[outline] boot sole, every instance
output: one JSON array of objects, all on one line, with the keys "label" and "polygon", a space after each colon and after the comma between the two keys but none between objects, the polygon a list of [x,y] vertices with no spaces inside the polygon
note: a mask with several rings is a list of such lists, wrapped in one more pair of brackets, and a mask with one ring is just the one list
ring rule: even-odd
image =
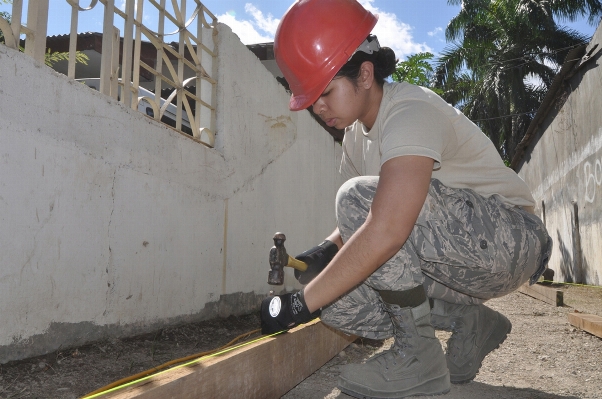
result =
[{"label": "boot sole", "polygon": [[[450,375],[450,382],[457,385],[470,383],[475,378],[479,371],[482,365],[482,362],[487,355],[492,352],[496,349],[506,340],[507,336],[511,333],[512,325],[510,321],[504,316],[500,314],[501,317],[507,321],[508,327],[506,331],[500,338],[495,345],[488,346],[484,346],[483,351],[485,352],[480,361],[478,367],[473,375],[466,376],[460,375]],[[491,335],[491,336],[495,336],[495,329]]]},{"label": "boot sole", "polygon": [[[419,386],[407,390],[396,392],[375,392],[367,388],[361,387],[362,386],[348,387],[344,386],[345,380],[339,380],[339,389],[344,393],[350,396],[361,399],[398,399],[410,396],[442,395],[450,392],[450,384],[449,375],[447,372],[446,374],[428,381]],[[366,391],[365,393],[357,391]]]}]

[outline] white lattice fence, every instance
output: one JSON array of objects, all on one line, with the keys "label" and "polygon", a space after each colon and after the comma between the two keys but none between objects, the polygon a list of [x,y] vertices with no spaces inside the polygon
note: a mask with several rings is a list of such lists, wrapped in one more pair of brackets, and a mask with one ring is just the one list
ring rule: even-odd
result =
[{"label": "white lattice fence", "polygon": [[[215,140],[217,55],[216,36],[217,18],[198,0],[125,0],[123,8],[115,7],[115,0],[88,0],[85,6],[81,6],[81,0],[64,0],[72,7],[69,41],[68,77],[75,78],[79,14],[103,6],[103,28],[99,91],[119,100],[134,109],[139,109],[142,102],[153,119],[165,121],[166,111],[171,111],[172,125],[177,130],[190,134],[198,141],[213,148]],[[11,23],[0,17],[0,29],[3,33],[7,47],[18,49],[21,35],[25,35],[24,52],[42,63],[45,59],[49,0],[29,0],[26,24],[23,20],[23,0],[13,0]],[[151,74],[154,80],[155,95],[150,94],[139,87],[141,69]],[[140,59],[143,42],[150,42],[156,50],[154,66]],[[147,11],[157,16],[157,27],[154,31],[143,23]],[[160,94],[170,88],[171,94],[162,99]],[[186,10],[187,3],[193,5],[193,10]],[[122,33],[116,25],[123,27]],[[168,44],[167,39],[174,39]]]}]

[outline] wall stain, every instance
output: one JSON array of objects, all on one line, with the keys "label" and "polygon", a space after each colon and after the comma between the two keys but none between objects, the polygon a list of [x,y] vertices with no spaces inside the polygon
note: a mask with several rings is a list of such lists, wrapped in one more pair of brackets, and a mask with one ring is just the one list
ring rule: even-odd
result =
[{"label": "wall stain", "polygon": [[269,125],[273,129],[281,128],[285,128],[288,127],[287,123],[291,123],[292,124],[293,122],[290,116],[283,115],[276,117],[272,117],[259,113],[257,114],[265,119],[265,123]]},{"label": "wall stain", "polygon": [[0,365],[15,360],[20,360],[52,352],[60,348],[66,349],[98,341],[116,338],[124,338],[136,335],[154,332],[167,327],[213,319],[217,317],[239,316],[249,314],[258,311],[265,294],[247,293],[238,292],[225,295],[220,295],[219,300],[212,302],[207,302],[202,310],[194,314],[184,315],[168,318],[164,318],[160,321],[148,322],[136,322],[125,325],[120,323],[101,325],[91,321],[87,321],[76,323],[52,322],[44,332],[27,337],[17,336],[12,337],[12,344],[0,346]]}]

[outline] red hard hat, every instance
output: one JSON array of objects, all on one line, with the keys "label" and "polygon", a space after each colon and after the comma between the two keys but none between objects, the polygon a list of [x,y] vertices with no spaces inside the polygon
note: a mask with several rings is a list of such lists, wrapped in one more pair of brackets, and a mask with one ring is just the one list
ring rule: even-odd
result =
[{"label": "red hard hat", "polygon": [[288,107],[294,111],[306,109],[316,101],[336,74],[370,33],[377,21],[377,17],[368,11],[355,0],[299,0],[290,7],[281,20],[276,33],[274,45],[275,58],[279,67],[287,81],[293,94]]}]

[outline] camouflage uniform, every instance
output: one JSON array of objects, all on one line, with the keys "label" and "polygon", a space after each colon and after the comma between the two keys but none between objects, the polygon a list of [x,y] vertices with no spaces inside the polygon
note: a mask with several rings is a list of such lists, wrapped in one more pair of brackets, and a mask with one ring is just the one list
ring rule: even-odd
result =
[{"label": "camouflage uniform", "polygon": [[[321,320],[327,324],[346,332],[373,339],[383,339],[394,334],[390,318],[382,307],[379,290],[403,291],[423,284],[428,297],[461,304],[478,304],[492,298],[505,295],[515,290],[538,271],[543,271],[551,248],[551,241],[541,220],[521,208],[503,203],[497,195],[485,198],[468,189],[454,189],[445,186],[432,178],[427,197],[410,236],[400,250],[360,285],[322,310]],[[378,182],[378,177],[364,176],[350,179],[339,190],[336,201],[338,226],[343,242],[347,241],[364,222],[370,209]]]}]

